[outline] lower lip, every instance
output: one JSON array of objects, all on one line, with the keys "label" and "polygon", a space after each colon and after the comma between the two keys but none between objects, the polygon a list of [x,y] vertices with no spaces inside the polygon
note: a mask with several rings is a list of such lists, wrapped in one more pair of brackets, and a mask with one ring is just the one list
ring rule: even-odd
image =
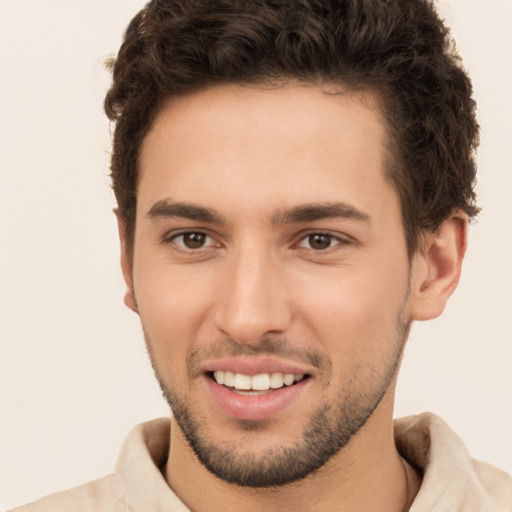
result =
[{"label": "lower lip", "polygon": [[209,376],[205,375],[204,377],[207,388],[216,403],[225,414],[236,419],[253,420],[262,420],[267,419],[286,409],[299,398],[309,384],[310,378],[305,379],[293,385],[269,391],[268,393],[259,395],[246,395],[235,393],[228,388],[219,384]]}]

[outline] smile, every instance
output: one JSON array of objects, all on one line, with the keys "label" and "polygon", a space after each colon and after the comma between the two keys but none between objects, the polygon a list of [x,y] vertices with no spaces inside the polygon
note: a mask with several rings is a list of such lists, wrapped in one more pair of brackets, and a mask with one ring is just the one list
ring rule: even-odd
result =
[{"label": "smile", "polygon": [[286,386],[291,386],[301,381],[308,376],[305,374],[296,374],[276,372],[270,373],[262,373],[252,376],[240,373],[236,373],[229,371],[222,371],[218,370],[213,372],[212,376],[217,383],[226,387],[235,393],[251,395],[264,394],[276,389],[282,388]]},{"label": "smile", "polygon": [[[235,419],[254,420],[266,420],[301,402],[299,397],[303,397],[307,390],[311,389],[314,380],[310,373],[300,373],[299,367],[294,370],[282,368],[282,372],[271,366],[296,366],[277,363],[267,364],[268,372],[262,371],[263,362],[241,362],[238,366],[246,366],[243,373],[225,369],[212,369],[203,373],[203,380],[207,393],[222,414]],[[255,370],[254,366],[259,366],[259,371]]]}]

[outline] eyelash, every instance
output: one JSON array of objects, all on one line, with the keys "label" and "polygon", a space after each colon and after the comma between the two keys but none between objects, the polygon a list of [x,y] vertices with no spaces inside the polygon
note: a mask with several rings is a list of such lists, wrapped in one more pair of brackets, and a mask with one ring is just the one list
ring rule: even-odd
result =
[{"label": "eyelash", "polygon": [[[305,250],[312,251],[316,254],[326,254],[332,252],[338,246],[351,244],[351,240],[345,237],[322,231],[311,231],[301,235],[298,240],[293,246]],[[215,243],[215,239],[206,232],[198,230],[189,230],[173,234],[164,238],[162,242],[165,245],[172,243],[178,246],[178,250],[191,253],[199,253],[209,249],[212,246],[220,247],[221,243]],[[187,236],[197,235],[204,238],[205,241],[209,239],[213,242],[206,246],[203,243],[200,247],[192,248],[186,246],[183,238]],[[328,238],[329,246],[324,248],[315,249],[311,247],[305,247],[301,245],[309,239],[310,243],[312,237],[323,237]],[[181,243],[176,241],[181,238]]]},{"label": "eyelash", "polygon": [[315,249],[311,247],[304,247],[308,250],[312,250],[316,253],[325,253],[329,252],[338,246],[343,245],[350,243],[348,239],[328,232],[309,232],[301,237],[297,245],[302,248],[302,243],[310,239],[310,243],[312,237],[324,237],[329,239],[329,247],[323,248]]},{"label": "eyelash", "polygon": [[[164,238],[163,242],[164,246],[170,243],[174,243],[180,247],[180,250],[192,252],[198,252],[206,248],[203,246],[196,248],[190,248],[185,245],[183,238],[189,235],[197,235],[201,236],[205,238],[205,240],[210,239],[214,241],[213,237],[207,233],[203,231],[195,231],[191,230],[173,234],[170,236]],[[175,242],[180,238],[182,239],[182,243]]]}]

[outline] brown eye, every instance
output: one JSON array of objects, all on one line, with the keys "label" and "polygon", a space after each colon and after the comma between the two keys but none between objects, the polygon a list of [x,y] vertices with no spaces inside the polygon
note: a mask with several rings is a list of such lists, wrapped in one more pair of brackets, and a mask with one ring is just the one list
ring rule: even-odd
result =
[{"label": "brown eye", "polygon": [[171,240],[176,244],[186,249],[193,250],[200,249],[213,244],[213,239],[205,233],[199,232],[189,232],[176,235]]},{"label": "brown eye", "polygon": [[320,234],[313,234],[308,237],[308,241],[311,248],[317,250],[322,250],[326,249],[330,246],[332,241],[332,237],[328,235]]},{"label": "brown eye", "polygon": [[340,239],[337,237],[329,234],[323,233],[313,233],[304,237],[301,241],[299,245],[300,247],[309,249],[317,251],[321,251],[326,250],[332,247],[341,243]]},{"label": "brown eye", "polygon": [[206,235],[202,233],[189,233],[184,235],[183,236],[183,242],[186,247],[191,249],[195,249],[199,248],[203,246],[206,238]]}]

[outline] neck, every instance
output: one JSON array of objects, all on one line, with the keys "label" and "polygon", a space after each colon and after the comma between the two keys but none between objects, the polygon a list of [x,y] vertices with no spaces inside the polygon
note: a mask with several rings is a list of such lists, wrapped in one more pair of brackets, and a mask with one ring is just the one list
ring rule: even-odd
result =
[{"label": "neck", "polygon": [[246,488],[227,483],[212,475],[199,461],[192,451],[177,424],[172,420],[170,452],[165,474],[168,483],[181,500],[194,512],[206,512],[213,509],[221,509],[225,512],[259,512],[263,510],[289,511],[330,511],[335,510],[397,512],[408,510],[419,488],[420,480],[416,473],[400,456],[395,448],[392,425],[392,408],[386,407],[386,401],[390,399],[386,396],[370,419],[343,449],[319,470],[300,481],[276,488]]}]

